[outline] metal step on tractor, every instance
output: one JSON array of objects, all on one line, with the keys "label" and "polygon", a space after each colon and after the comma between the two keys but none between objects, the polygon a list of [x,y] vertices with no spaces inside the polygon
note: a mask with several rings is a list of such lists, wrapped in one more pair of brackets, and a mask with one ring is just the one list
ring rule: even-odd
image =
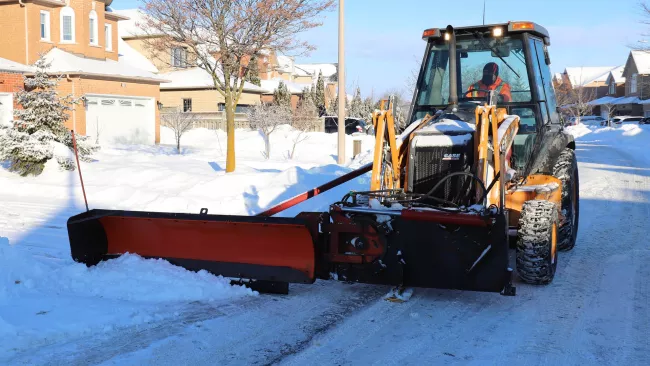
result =
[{"label": "metal step on tractor", "polygon": [[[319,278],[395,286],[397,296],[404,287],[417,287],[496,292],[506,295],[515,295],[512,277],[515,272],[523,282],[544,285],[554,280],[559,252],[575,246],[579,213],[579,184],[574,139],[563,130],[551,81],[548,32],[538,24],[525,21],[457,28],[430,28],[422,33],[426,46],[406,130],[396,137],[392,106],[386,105],[372,115],[376,141],[373,162],[333,181],[291,199],[256,216],[210,215],[206,209],[197,214],[102,210],[91,210],[70,218],[67,225],[73,259],[91,266],[129,252],[149,258],[162,258],[191,270],[204,269],[264,292],[288,293],[289,283],[312,283]],[[273,217],[283,210],[371,171],[371,183],[368,191],[348,193],[325,212],[304,212],[292,218]]]}]

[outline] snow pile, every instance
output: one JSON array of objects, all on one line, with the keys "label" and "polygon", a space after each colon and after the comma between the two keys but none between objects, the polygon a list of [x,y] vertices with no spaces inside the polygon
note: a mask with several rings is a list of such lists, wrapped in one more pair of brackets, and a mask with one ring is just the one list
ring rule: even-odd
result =
[{"label": "snow pile", "polygon": [[610,127],[588,126],[581,124],[574,126],[567,127],[566,130],[574,136],[576,140],[584,144],[604,144],[624,148],[624,151],[637,155],[639,158],[650,162],[650,155],[648,155],[648,146],[650,146],[650,125],[639,125],[635,123],[624,123],[617,127]]},{"label": "snow pile", "polygon": [[572,135],[577,139],[592,132],[592,130],[586,125],[581,123],[576,125],[566,127],[566,131],[570,133]]},{"label": "snow pile", "polygon": [[90,268],[82,264],[69,261],[62,263],[45,263],[31,258],[8,245],[0,243],[0,263],[3,269],[0,285],[0,299],[11,299],[25,294],[42,292],[47,293],[52,291],[85,297],[92,296],[109,299],[144,302],[195,301],[203,300],[209,301],[255,294],[251,290],[244,287],[230,285],[230,281],[220,276],[215,276],[205,271],[193,272],[171,264],[167,261],[154,259],[145,259],[133,254],[124,255],[116,259],[107,261]]}]

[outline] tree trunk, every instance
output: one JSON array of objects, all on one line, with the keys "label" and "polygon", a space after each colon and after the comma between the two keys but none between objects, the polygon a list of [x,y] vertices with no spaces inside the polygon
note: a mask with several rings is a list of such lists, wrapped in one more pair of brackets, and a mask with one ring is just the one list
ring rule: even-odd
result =
[{"label": "tree trunk", "polygon": [[226,121],[227,143],[227,151],[226,168],[226,172],[235,172],[235,132],[234,109],[232,101],[232,96],[226,93],[225,103]]},{"label": "tree trunk", "polygon": [[270,137],[265,131],[264,133],[265,151],[265,158],[268,160],[270,157]]},{"label": "tree trunk", "polygon": [[177,141],[176,139],[177,145],[177,153],[179,154],[181,153],[180,146],[180,136],[177,136]]}]

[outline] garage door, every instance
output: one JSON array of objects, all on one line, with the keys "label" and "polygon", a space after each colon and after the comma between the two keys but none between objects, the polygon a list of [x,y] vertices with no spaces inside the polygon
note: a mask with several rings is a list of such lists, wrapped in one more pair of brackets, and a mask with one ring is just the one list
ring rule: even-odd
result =
[{"label": "garage door", "polygon": [[153,98],[144,98],[121,96],[99,96],[87,95],[86,118],[86,134],[91,137],[100,144],[155,144],[155,108]]},{"label": "garage door", "polygon": [[3,125],[13,120],[13,95],[8,93],[0,93],[0,125]]}]

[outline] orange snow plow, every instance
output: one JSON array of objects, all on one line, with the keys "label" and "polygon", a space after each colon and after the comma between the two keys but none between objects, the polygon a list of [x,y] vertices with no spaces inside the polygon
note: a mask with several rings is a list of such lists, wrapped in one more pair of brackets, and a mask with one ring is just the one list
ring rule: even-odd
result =
[{"label": "orange snow plow", "polygon": [[[376,135],[373,162],[271,208],[255,217],[210,215],[205,208],[198,214],[92,210],[70,218],[67,225],[73,259],[91,265],[131,252],[149,258],[162,258],[191,270],[206,270],[264,292],[287,293],[289,283],[312,283],[319,278],[376,284],[496,292],[506,295],[516,294],[511,280],[514,267],[523,282],[546,285],[554,279],[559,251],[574,247],[578,224],[578,179],[573,137],[564,131],[556,113],[548,109],[555,95],[536,81],[549,74],[548,35],[544,28],[532,22],[511,22],[505,24],[458,28],[429,29],[423,32],[427,45],[407,129],[395,137],[393,103],[372,114]],[[303,212],[293,218],[279,218],[274,215],[371,171],[369,191],[349,192],[325,212]],[[474,88],[469,96],[460,90],[464,73],[457,68],[484,69],[481,85],[499,80],[517,86],[508,89],[505,96],[497,85],[488,89]],[[492,58],[487,68],[472,63]],[[515,248],[515,265],[511,264],[509,250]],[[499,67],[511,69],[497,79]]]}]

